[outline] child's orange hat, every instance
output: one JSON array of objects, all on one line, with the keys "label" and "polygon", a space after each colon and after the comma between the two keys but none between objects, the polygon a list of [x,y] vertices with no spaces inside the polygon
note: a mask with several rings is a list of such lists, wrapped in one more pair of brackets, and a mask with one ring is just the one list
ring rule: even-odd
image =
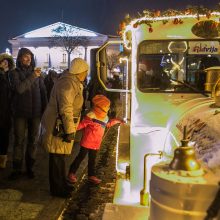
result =
[{"label": "child's orange hat", "polygon": [[105,109],[107,106],[107,108],[110,107],[110,101],[106,96],[102,95],[97,95],[93,97],[92,102],[94,106],[97,106],[101,108],[101,109]]}]

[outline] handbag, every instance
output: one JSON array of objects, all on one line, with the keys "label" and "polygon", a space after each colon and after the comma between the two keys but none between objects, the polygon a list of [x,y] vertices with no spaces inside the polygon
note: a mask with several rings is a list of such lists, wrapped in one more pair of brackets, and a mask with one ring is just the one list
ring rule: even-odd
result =
[{"label": "handbag", "polygon": [[65,134],[64,126],[62,120],[61,115],[59,113],[58,99],[56,100],[57,102],[57,116],[55,122],[54,128],[52,133],[53,135],[54,136],[59,137],[63,137]]},{"label": "handbag", "polygon": [[58,115],[57,119],[56,117],[55,125],[53,131],[53,136],[59,137],[63,137],[65,134],[64,130],[64,126],[60,115]]},{"label": "handbag", "polygon": [[[59,114],[59,110],[58,99],[56,100],[57,102],[57,116],[55,122],[54,128],[52,134],[54,135],[52,136],[59,137],[63,138],[66,134],[64,129],[64,125],[63,124],[61,115]],[[73,117],[73,123],[76,124],[77,124],[78,120],[80,116],[76,116],[78,117]]]}]

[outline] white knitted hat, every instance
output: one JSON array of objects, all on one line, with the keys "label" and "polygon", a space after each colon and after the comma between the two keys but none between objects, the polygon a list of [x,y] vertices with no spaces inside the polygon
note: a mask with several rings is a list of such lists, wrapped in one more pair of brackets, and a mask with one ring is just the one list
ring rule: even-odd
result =
[{"label": "white knitted hat", "polygon": [[72,60],[70,66],[69,73],[74,74],[79,74],[83,72],[88,71],[89,67],[89,66],[86,61],[81,58],[76,58]]}]

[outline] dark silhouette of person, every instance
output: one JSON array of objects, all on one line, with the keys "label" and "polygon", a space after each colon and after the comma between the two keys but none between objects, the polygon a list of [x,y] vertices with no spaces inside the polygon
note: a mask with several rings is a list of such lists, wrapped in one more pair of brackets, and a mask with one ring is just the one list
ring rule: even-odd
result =
[{"label": "dark silhouette of person", "polygon": [[9,143],[11,124],[11,115],[12,117],[11,110],[11,104],[13,95],[11,87],[11,81],[10,79],[11,75],[11,71],[14,69],[15,65],[13,59],[13,57],[5,53],[1,53],[3,54],[0,54],[0,107],[1,105],[0,112],[0,168],[5,168],[6,166],[8,149]]},{"label": "dark silhouette of person", "polygon": [[58,76],[57,72],[51,69],[48,71],[48,73],[44,79],[44,83],[46,87],[47,91],[47,96],[48,100],[49,100],[52,88],[53,88],[54,84],[56,81],[58,77]]}]

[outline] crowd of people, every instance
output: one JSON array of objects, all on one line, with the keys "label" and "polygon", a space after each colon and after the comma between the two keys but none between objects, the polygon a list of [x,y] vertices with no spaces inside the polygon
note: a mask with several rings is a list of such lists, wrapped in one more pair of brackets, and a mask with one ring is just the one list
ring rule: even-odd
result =
[{"label": "crowd of people", "polygon": [[[88,181],[94,184],[98,184],[102,181],[96,176],[95,162],[97,153],[100,147],[105,128],[123,122],[118,119],[109,119],[108,113],[111,103],[109,99],[103,94],[95,94],[91,99],[92,103],[91,108],[88,113],[81,117],[84,100],[83,86],[88,74],[89,66],[86,61],[80,58],[73,59],[69,69],[65,70],[59,75],[51,69],[46,77],[42,76],[41,69],[36,67],[33,53],[28,48],[21,48],[18,53],[15,66],[13,58],[9,55],[4,53],[0,55],[0,102],[1,106],[0,111],[0,168],[5,169],[7,161],[9,141],[10,135],[14,136],[12,160],[12,170],[9,176],[9,180],[18,180],[23,174],[23,162],[25,165],[27,177],[31,179],[35,177],[33,168],[35,163],[37,150],[38,147],[44,147],[49,154],[49,182],[51,195],[61,197],[67,197],[71,192],[73,185],[77,180],[76,171],[87,154],[88,154]],[[80,143],[80,151],[76,158],[71,165],[67,177],[66,174],[66,157],[71,154],[76,132],[78,130],[83,130],[83,134]],[[62,135],[57,135],[54,131],[58,118],[61,124]],[[13,130],[13,134],[9,133]]]}]

